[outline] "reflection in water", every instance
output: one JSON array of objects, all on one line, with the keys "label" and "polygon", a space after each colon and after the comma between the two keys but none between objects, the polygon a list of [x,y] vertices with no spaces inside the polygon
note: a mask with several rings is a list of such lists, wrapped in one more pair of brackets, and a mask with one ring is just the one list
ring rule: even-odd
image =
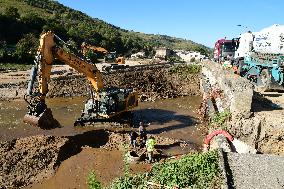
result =
[{"label": "reflection in water", "polygon": [[[172,99],[159,100],[155,102],[146,102],[140,103],[139,107],[135,109],[134,118],[136,123],[142,121],[145,123],[151,123],[147,130],[150,134],[158,134],[166,137],[177,138],[191,143],[200,144],[202,137],[198,128],[200,123],[196,111],[201,101],[201,97],[197,96],[187,96],[189,97],[184,97]],[[90,127],[78,129],[74,128],[73,125],[74,121],[80,116],[85,102],[85,98],[78,97],[76,98],[55,98],[47,100],[47,104],[52,110],[54,116],[63,127],[61,128],[50,130],[43,130],[27,125],[22,122],[23,117],[26,113],[27,109],[26,108],[27,104],[23,101],[19,100],[11,101],[0,101],[0,140],[9,140],[14,138],[38,134],[63,135],[72,135],[83,132],[90,129]]]}]

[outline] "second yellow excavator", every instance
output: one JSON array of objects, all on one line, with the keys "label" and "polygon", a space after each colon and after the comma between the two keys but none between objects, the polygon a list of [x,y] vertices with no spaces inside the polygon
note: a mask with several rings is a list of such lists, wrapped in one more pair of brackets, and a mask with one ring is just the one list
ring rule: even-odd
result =
[{"label": "second yellow excavator", "polygon": [[85,42],[83,42],[81,46],[83,54],[86,55],[89,50],[91,50],[95,53],[100,53],[104,54],[104,61],[109,63],[124,64],[125,64],[125,58],[123,56],[117,57],[116,56],[116,52],[108,52],[105,48],[101,47],[99,47],[93,46]]},{"label": "second yellow excavator", "polygon": [[[87,62],[73,54],[66,51],[55,43],[55,39],[62,41],[58,36],[51,32],[47,32],[40,36],[40,45],[37,52],[36,60],[31,72],[31,78],[28,85],[27,94],[25,95],[25,99],[28,104],[28,112],[24,118],[24,122],[36,126],[46,129],[52,128],[58,125],[58,124],[52,115],[51,109],[47,108],[45,101],[48,90],[48,83],[50,79],[51,70],[54,59],[56,59],[70,66],[79,72],[84,74],[90,82],[92,90],[91,94],[91,98],[86,101],[81,117],[75,121],[74,125],[82,125],[88,122],[107,121],[116,121],[130,114],[131,110],[138,105],[138,93],[131,88],[117,88],[113,87],[109,88],[104,88],[103,79],[101,73],[94,64]],[[34,86],[38,79],[38,86],[35,91]]]}]

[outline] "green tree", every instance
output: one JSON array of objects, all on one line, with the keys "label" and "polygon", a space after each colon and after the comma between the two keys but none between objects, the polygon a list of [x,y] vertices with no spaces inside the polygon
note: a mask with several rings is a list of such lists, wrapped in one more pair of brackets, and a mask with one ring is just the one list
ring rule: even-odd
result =
[{"label": "green tree", "polygon": [[14,54],[15,58],[16,58],[22,63],[27,61],[31,61],[35,55],[36,53],[37,48],[39,43],[38,38],[36,38],[34,34],[30,33],[25,35],[24,36],[24,37],[18,41],[18,42],[16,45],[16,50]]},{"label": "green tree", "polygon": [[40,33],[41,32],[44,25],[45,25],[46,21],[42,18],[36,13],[32,12],[30,12],[26,14],[21,17],[21,21],[27,26],[31,29],[33,29],[38,33]]},{"label": "green tree", "polygon": [[7,45],[6,41],[0,41],[0,60],[6,59],[5,58],[7,54]]},{"label": "green tree", "polygon": [[18,9],[16,7],[10,6],[11,7],[7,7],[4,11],[4,15],[5,15],[12,18],[16,19],[20,18],[20,14],[18,13]]}]

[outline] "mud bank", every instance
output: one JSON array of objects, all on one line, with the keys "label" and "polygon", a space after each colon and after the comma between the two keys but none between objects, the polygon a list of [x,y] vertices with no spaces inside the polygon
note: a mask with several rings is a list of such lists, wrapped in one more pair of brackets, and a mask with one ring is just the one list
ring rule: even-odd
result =
[{"label": "mud bank", "polygon": [[[119,133],[102,130],[92,130],[94,131],[89,131],[73,136],[60,137],[40,135],[17,139],[10,141],[0,143],[0,178],[1,188],[18,188],[40,182],[40,181],[50,179],[55,173],[62,162],[75,155],[80,153],[83,148],[98,148],[105,149],[110,151],[114,150],[118,150],[122,151],[126,146],[129,146],[129,135],[127,132]],[[161,137],[153,135],[156,139],[158,145],[166,147],[176,145],[181,146],[185,145],[178,140]]]},{"label": "mud bank", "polygon": [[[164,68],[157,68],[157,69],[134,71],[123,73],[115,73],[107,74],[103,75],[104,82],[107,87],[113,86],[114,87],[132,87],[141,92],[141,101],[153,101],[157,99],[166,98],[171,98],[180,96],[191,95],[199,95],[199,77],[195,74],[189,75],[186,77],[178,75],[179,74],[170,73],[168,69]],[[67,76],[65,75],[60,75],[51,79],[49,86],[49,90],[48,97],[64,97],[89,96],[89,83],[83,75],[72,74]],[[2,83],[0,86],[0,100],[15,99],[23,98],[23,97],[26,92],[27,82],[20,81],[22,82],[12,84],[8,83]]]},{"label": "mud bank", "polygon": [[233,116],[228,126],[228,130],[236,137],[256,148],[259,152],[267,154],[271,154],[284,155],[284,112],[282,107],[273,102],[269,100],[263,95],[258,93],[254,93],[252,108],[252,115],[250,118],[238,117]]},{"label": "mud bank", "polygon": [[[269,95],[267,95],[255,92],[252,84],[247,80],[236,75],[231,71],[225,70],[218,64],[213,62],[209,62],[204,65],[202,70],[203,76],[203,89],[207,87],[207,90],[204,90],[203,100],[207,102],[207,111],[212,114],[216,112],[221,112],[226,109],[231,111],[232,115],[231,119],[227,125],[227,130],[235,137],[245,142],[254,147],[261,153],[276,154],[284,155],[284,129],[283,125],[284,121],[284,111],[283,113],[284,102],[282,98],[276,98],[274,102],[268,99]],[[275,92],[272,96],[281,97],[283,94]]]},{"label": "mud bank", "polygon": [[17,188],[45,179],[50,178],[55,172],[55,168],[59,157],[59,153],[62,148],[66,143],[68,139],[64,138],[49,136],[32,136],[34,137],[23,138],[7,142],[1,142],[0,145],[0,178],[1,188],[10,188],[14,187]]}]

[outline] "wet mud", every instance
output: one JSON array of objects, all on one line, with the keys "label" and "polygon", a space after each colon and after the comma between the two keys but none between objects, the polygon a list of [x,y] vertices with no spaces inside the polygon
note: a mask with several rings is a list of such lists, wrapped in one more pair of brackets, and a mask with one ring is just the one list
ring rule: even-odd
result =
[{"label": "wet mud", "polygon": [[[104,81],[107,87],[112,86],[125,88],[132,87],[139,91],[142,103],[134,111],[134,128],[113,127],[97,124],[84,127],[73,127],[73,123],[80,115],[86,99],[89,95],[89,84],[85,77],[77,74],[63,75],[52,78],[49,89],[47,104],[52,110],[54,116],[62,127],[49,130],[43,130],[23,123],[22,119],[26,112],[26,103],[22,100],[27,86],[26,81],[22,80],[18,82],[0,84],[0,99],[8,101],[0,101],[0,138],[1,164],[0,177],[4,188],[11,187],[17,188],[26,186],[28,188],[87,188],[86,182],[87,176],[91,170],[95,170],[100,182],[106,186],[115,178],[123,175],[123,153],[125,145],[129,145],[129,131],[136,131],[140,121],[150,125],[146,128],[149,136],[154,136],[157,141],[157,147],[165,156],[172,156],[200,150],[202,141],[201,122],[196,112],[201,101],[198,75],[190,75],[183,77],[173,74],[164,69],[155,69],[123,73],[115,73],[104,75]],[[150,165],[143,163],[130,165],[130,173],[146,172]]]},{"label": "wet mud", "polygon": [[[60,185],[64,188],[76,187],[76,183],[81,183],[79,188],[87,188],[86,183],[87,174],[94,169],[99,176],[101,182],[107,185],[114,178],[123,174],[123,163],[121,155],[125,144],[129,146],[129,132],[137,129],[137,125],[133,128],[120,128],[96,125],[76,128],[73,127],[73,123],[80,114],[85,98],[56,98],[48,100],[48,105],[52,110],[55,118],[61,123],[62,127],[51,130],[44,130],[27,125],[22,122],[22,118],[26,111],[26,104],[22,101],[18,100],[1,102],[0,116],[1,120],[0,128],[2,145],[1,150],[5,151],[2,155],[2,167],[6,170],[5,174],[6,186],[26,186],[30,184],[29,188],[52,188],[52,186]],[[164,154],[168,156],[178,155],[199,150],[202,142],[202,134],[199,128],[201,124],[196,111],[202,98],[195,96],[189,96],[172,99],[158,100],[154,102],[142,102],[139,107],[134,112],[134,118],[136,123],[142,121],[146,124],[151,123],[147,128],[148,134],[155,136],[157,143],[157,148]],[[106,167],[102,166],[98,159],[102,159],[107,154],[112,158],[117,159],[118,165],[112,163]],[[132,165],[133,172],[146,171],[148,164],[143,164]],[[21,161],[34,163],[33,171],[26,168],[27,165]],[[20,140],[26,141],[35,146],[21,145],[11,145],[14,143],[24,143]],[[38,142],[38,137],[45,141],[62,141],[48,144],[42,142]],[[60,180],[64,175],[73,182],[67,183]],[[104,176],[112,172],[114,168],[118,170],[109,176]],[[20,158],[5,159],[13,156]],[[44,162],[44,166],[36,165]],[[28,174],[21,170],[28,170]],[[46,157],[46,161],[41,160]],[[18,175],[16,180],[14,175]],[[20,164],[12,163],[15,161]],[[78,164],[73,165],[74,161]]]}]

